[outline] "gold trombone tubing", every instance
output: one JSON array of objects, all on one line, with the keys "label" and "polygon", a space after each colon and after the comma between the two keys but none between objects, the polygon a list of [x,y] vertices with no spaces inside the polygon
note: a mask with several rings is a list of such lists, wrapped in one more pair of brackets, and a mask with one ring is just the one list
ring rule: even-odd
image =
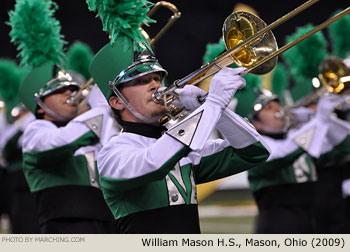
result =
[{"label": "gold trombone tubing", "polygon": [[[195,84],[212,75],[219,71],[222,67],[227,66],[233,63],[231,59],[231,55],[239,50],[246,45],[253,41],[267,32],[275,28],[290,19],[319,1],[320,0],[309,0],[295,9],[278,19],[261,30],[238,45],[226,51],[207,64],[202,66],[200,69],[192,73],[180,80],[176,82],[176,88],[184,86],[186,84]],[[264,61],[264,63],[269,60]],[[222,65],[219,63],[223,63]]]},{"label": "gold trombone tubing", "polygon": [[152,45],[157,42],[164,33],[173,25],[175,21],[181,17],[181,13],[174,4],[171,3],[166,1],[160,1],[156,3],[148,13],[149,18],[150,17],[161,7],[165,7],[172,11],[174,13],[173,14],[169,19],[166,25],[157,33],[155,37],[151,39],[150,44]]},{"label": "gold trombone tubing", "polygon": [[253,67],[252,67],[247,71],[249,72],[253,70],[263,64],[282,53],[309,37],[328,26],[339,19],[350,13],[350,7],[348,7],[348,8],[339,13],[316,27],[293,41],[285,45],[273,53],[272,53],[264,58],[260,61],[256,63]]}]

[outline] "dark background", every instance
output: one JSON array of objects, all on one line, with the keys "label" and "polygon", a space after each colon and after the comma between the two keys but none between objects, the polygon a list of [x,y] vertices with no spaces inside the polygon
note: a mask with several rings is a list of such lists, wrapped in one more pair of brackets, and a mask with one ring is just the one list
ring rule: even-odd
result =
[{"label": "dark background", "polygon": [[[157,56],[164,68],[168,70],[170,81],[180,78],[201,67],[206,43],[216,43],[221,35],[221,30],[224,20],[232,11],[235,5],[240,2],[247,4],[254,8],[265,22],[269,24],[305,2],[307,0],[265,0],[249,0],[243,1],[231,0],[171,0],[181,12],[182,16],[156,44],[155,48]],[[93,51],[97,52],[108,40],[107,35],[103,32],[100,20],[95,18],[95,13],[88,10],[85,0],[56,0],[59,6],[55,16],[61,22],[62,28],[61,33],[65,35],[65,40],[70,44],[76,40],[80,40],[90,45]],[[293,33],[298,26],[303,26],[309,23],[316,25],[324,21],[334,14],[335,10],[347,8],[350,4],[350,0],[321,0],[313,6],[275,29],[274,33],[280,47],[284,44],[285,36]],[[7,0],[0,3],[0,32],[1,36],[0,57],[14,59],[17,53],[14,45],[10,43],[9,31],[10,27],[4,23],[8,18],[7,12],[14,8],[15,0]],[[159,22],[146,29],[152,38],[161,25],[165,24],[172,12],[162,9],[153,16]],[[348,33],[350,37],[350,31],[343,31]]]}]

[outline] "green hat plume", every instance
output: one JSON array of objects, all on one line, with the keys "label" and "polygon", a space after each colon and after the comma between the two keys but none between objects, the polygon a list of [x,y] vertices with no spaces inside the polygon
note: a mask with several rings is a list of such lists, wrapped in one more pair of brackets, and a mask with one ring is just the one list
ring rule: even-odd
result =
[{"label": "green hat plume", "polygon": [[64,56],[63,47],[66,42],[62,40],[63,37],[60,33],[61,27],[58,21],[52,16],[59,6],[50,0],[16,0],[15,9],[9,12],[9,16],[10,18],[8,23],[12,28],[9,34],[13,43],[17,45],[17,49],[20,51],[18,55],[21,59],[21,65],[29,65],[33,67],[39,66],[47,62],[51,62],[60,65],[63,63]]},{"label": "green hat plume", "polygon": [[283,103],[284,101],[284,91],[288,88],[289,80],[289,74],[286,69],[286,68],[283,63],[279,62],[273,71],[271,87],[272,94],[273,93],[279,96],[282,101]]},{"label": "green hat plume", "polygon": [[204,64],[210,62],[223,52],[227,50],[226,49],[224,42],[222,38],[220,38],[218,42],[219,43],[208,43],[206,46],[206,51],[203,57],[203,62]]},{"label": "green hat plume", "polygon": [[67,52],[67,69],[72,70],[83,75],[86,79],[90,79],[89,65],[94,55],[90,47],[86,44],[79,41],[75,41],[69,48]]},{"label": "green hat plume", "polygon": [[20,87],[19,94],[20,99],[31,112],[35,113],[37,105],[34,96],[53,76],[54,64],[61,68],[65,60],[63,49],[66,42],[62,40],[63,37],[60,33],[61,27],[59,21],[52,17],[59,6],[50,0],[17,0],[14,9],[8,13],[10,18],[8,23],[12,28],[10,32],[11,42],[17,45],[17,49],[20,51],[18,55],[21,59],[21,65],[27,65],[33,68],[25,77]]},{"label": "green hat plume", "polygon": [[[281,55],[287,65],[292,77],[296,82],[294,87],[292,87],[291,93],[294,100],[297,100],[309,93],[312,89],[311,81],[313,77],[318,76],[318,66],[322,60],[328,56],[327,49],[327,43],[325,38],[322,32],[318,32],[303,41],[290,49]],[[309,24],[305,26],[297,28],[295,33],[286,38],[287,43],[292,41],[309,31],[313,28],[313,25]]]},{"label": "green hat plume", "polygon": [[0,96],[5,102],[7,110],[7,113],[10,113],[13,107],[15,107],[18,103],[18,97],[19,87],[22,82],[24,77],[27,73],[27,69],[18,67],[15,61],[7,59],[0,59]]},{"label": "green hat plume", "polygon": [[[344,59],[345,58],[350,55],[350,15],[347,15],[328,26],[329,37],[330,37],[332,44],[332,54],[339,57]],[[334,14],[334,15],[341,11],[337,10]]]},{"label": "green hat plume", "polygon": [[90,11],[97,11],[97,17],[100,17],[103,27],[103,31],[108,32],[111,37],[110,45],[114,45],[118,37],[124,37],[125,41],[124,43],[126,47],[131,46],[131,41],[144,42],[144,38],[140,31],[140,25],[147,25],[151,22],[156,22],[147,16],[148,11],[153,4],[149,1],[145,0],[132,0],[134,1],[126,0],[87,0],[87,4]]}]

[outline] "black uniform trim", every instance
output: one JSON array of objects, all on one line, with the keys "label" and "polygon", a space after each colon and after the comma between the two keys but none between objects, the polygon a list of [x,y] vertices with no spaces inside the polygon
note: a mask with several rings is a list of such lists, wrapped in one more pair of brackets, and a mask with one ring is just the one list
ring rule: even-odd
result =
[{"label": "black uniform trim", "polygon": [[90,186],[60,186],[56,187],[41,190],[33,193],[35,197],[40,226],[41,225],[50,220],[60,218],[73,218],[88,219],[106,221],[110,221],[114,219],[112,214],[104,200],[101,190]]},{"label": "black uniform trim", "polygon": [[190,205],[181,205],[165,207],[156,209],[139,212],[117,219],[117,222],[120,229],[121,233],[147,234],[151,233],[156,234],[199,234],[200,230],[198,210],[198,206],[194,204]]},{"label": "black uniform trim", "polygon": [[253,193],[259,209],[259,214],[256,229],[256,233],[314,233],[314,223],[315,221],[312,213],[315,182],[309,182],[308,183],[292,184],[281,185],[268,187]]},{"label": "black uniform trim", "polygon": [[126,132],[133,133],[147,137],[153,138],[157,138],[157,139],[161,137],[163,133],[167,130],[166,127],[162,126],[156,126],[147,124],[131,122],[123,122],[123,131]]}]

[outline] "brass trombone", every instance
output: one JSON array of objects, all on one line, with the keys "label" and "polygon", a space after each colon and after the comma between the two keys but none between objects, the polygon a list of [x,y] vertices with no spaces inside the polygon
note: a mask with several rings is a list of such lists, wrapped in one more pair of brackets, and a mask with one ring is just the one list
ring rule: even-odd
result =
[{"label": "brass trombone", "polygon": [[319,88],[314,92],[297,101],[294,105],[289,108],[285,109],[285,114],[289,114],[287,112],[300,107],[306,107],[314,103],[321,97],[329,93],[333,93],[339,95],[349,94],[350,88],[350,69],[344,63],[342,59],[334,56],[330,56],[321,62],[318,68],[319,73],[318,80],[315,76],[316,81],[320,80],[323,86]]},{"label": "brass trombone", "polygon": [[[350,68],[345,65],[344,61],[340,58],[334,56],[330,56],[321,62],[318,68],[319,72],[318,78],[314,77],[318,84],[322,83],[322,87],[318,88],[315,92],[309,94],[301,99],[291,106],[288,106],[284,108],[276,115],[278,118],[286,120],[287,124],[286,129],[294,128],[299,126],[299,122],[295,118],[293,111],[301,107],[307,107],[311,105],[316,103],[320,98],[330,93],[336,94],[341,96],[349,94],[350,88]],[[350,104],[349,97],[343,96],[346,98],[340,102],[337,108],[342,106],[345,103]]]},{"label": "brass trombone", "polygon": [[183,117],[178,108],[173,105],[173,101],[177,99],[175,90],[189,84],[193,85],[198,83],[204,79],[216,73],[224,67],[228,66],[235,63],[239,66],[243,66],[247,68],[249,73],[258,74],[264,74],[269,72],[275,67],[277,60],[277,56],[339,19],[350,13],[350,7],[341,12],[336,15],[295,40],[278,49],[277,44],[271,30],[308,8],[320,0],[309,0],[269,25],[256,16],[247,12],[234,12],[227,17],[223,26],[223,37],[227,50],[210,62],[202,66],[197,70],[193,72],[181,79],[174,82],[171,86],[167,87],[164,91],[155,93],[152,98],[157,102],[164,104],[168,111],[166,118],[162,118],[162,122],[178,119],[179,116]]}]

